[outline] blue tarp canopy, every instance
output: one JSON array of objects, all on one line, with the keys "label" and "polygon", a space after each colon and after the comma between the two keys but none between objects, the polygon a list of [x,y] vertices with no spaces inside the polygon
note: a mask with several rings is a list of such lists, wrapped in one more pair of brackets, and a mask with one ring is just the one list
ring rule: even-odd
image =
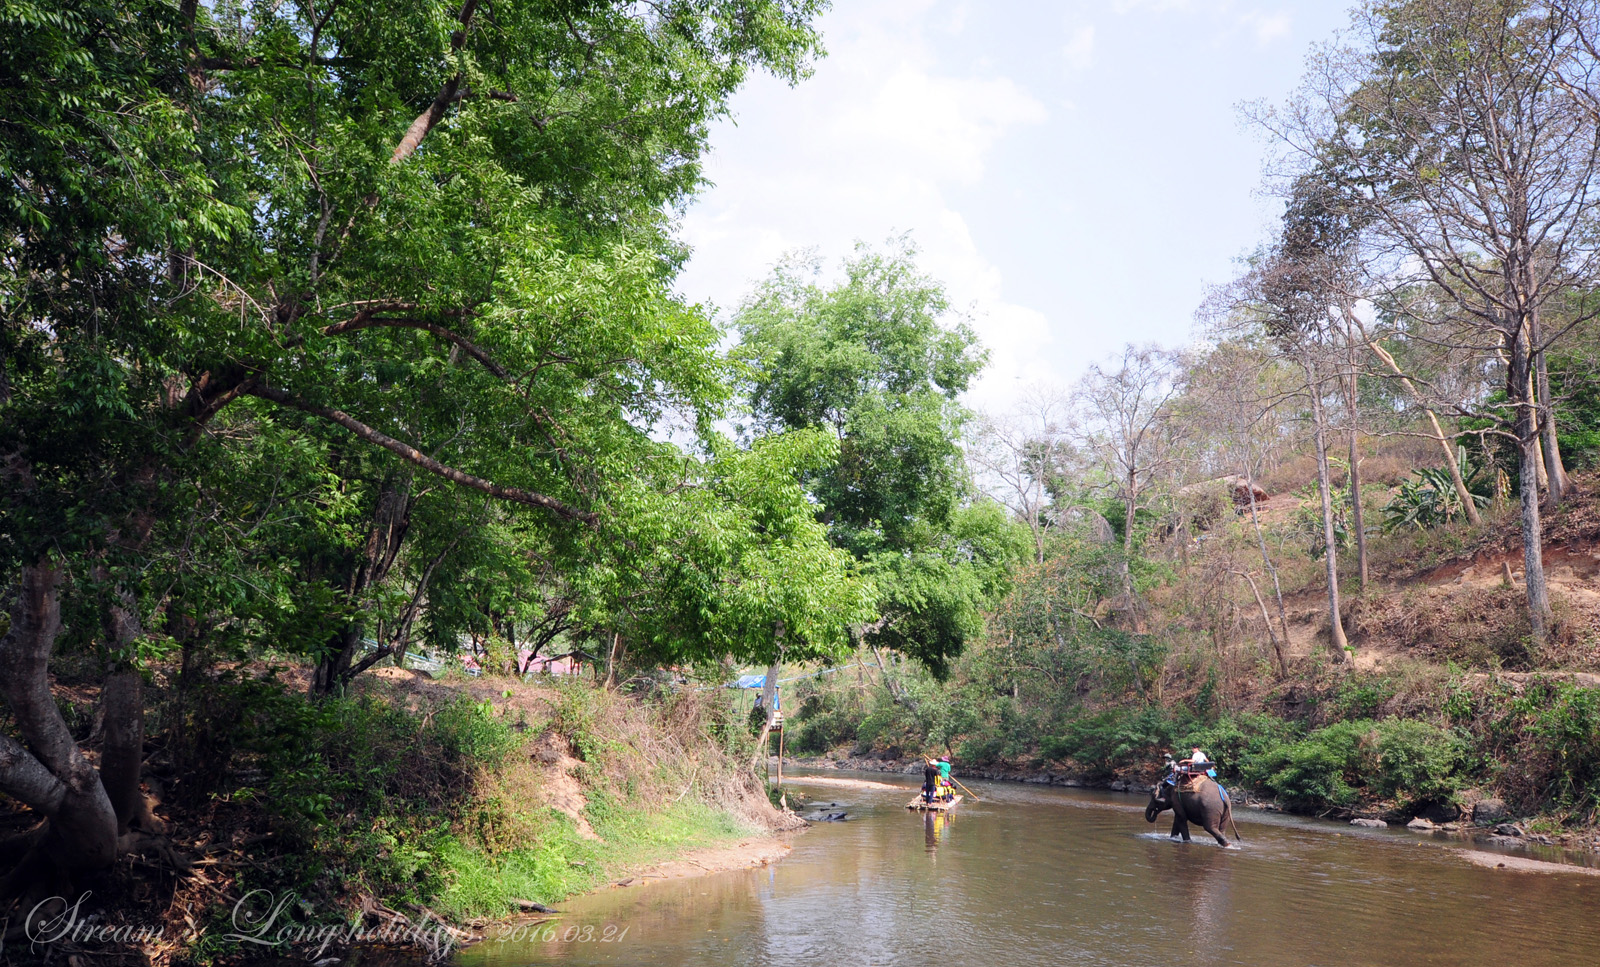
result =
[{"label": "blue tarp canopy", "polygon": [[762,675],[744,675],[737,679],[730,687],[744,689],[759,689],[765,686],[766,677],[763,673]]}]

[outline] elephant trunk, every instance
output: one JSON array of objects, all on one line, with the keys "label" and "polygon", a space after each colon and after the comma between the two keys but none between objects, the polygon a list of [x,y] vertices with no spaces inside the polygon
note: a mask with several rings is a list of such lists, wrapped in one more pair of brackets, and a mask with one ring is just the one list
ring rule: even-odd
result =
[{"label": "elephant trunk", "polygon": [[1145,818],[1148,823],[1155,823],[1161,812],[1171,808],[1171,803],[1160,798],[1158,792],[1153,791],[1145,812]]}]

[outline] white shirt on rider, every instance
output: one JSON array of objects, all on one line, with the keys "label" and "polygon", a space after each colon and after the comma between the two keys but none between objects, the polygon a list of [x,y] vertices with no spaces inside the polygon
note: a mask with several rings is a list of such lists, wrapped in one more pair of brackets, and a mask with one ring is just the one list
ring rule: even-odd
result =
[{"label": "white shirt on rider", "polygon": [[1210,762],[1203,750],[1195,749],[1192,754],[1190,762],[1194,764],[1205,764]]}]

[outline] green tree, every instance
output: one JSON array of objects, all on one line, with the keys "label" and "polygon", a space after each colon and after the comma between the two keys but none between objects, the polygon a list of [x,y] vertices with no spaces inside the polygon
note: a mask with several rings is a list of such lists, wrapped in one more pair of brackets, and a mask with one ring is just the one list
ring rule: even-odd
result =
[{"label": "green tree", "polygon": [[900,238],[882,252],[862,246],[843,264],[844,279],[833,287],[819,283],[816,259],[787,258],[747,300],[736,317],[743,356],[754,366],[748,394],[755,427],[763,430],[820,428],[839,441],[838,461],[807,474],[804,480],[835,545],[849,552],[876,584],[878,619],[851,629],[869,645],[890,647],[916,658],[938,673],[982,627],[981,607],[989,590],[985,568],[1021,553],[1015,526],[1001,514],[979,514],[965,508],[971,489],[960,438],[970,416],[957,399],[984,365],[985,355],[967,324],[951,320],[944,288],[917,268],[912,243]]},{"label": "green tree", "polygon": [[[526,550],[573,567],[642,551],[617,520],[683,456],[655,442],[666,414],[688,413],[695,427],[710,428],[730,395],[718,328],[670,291],[683,251],[672,239],[671,215],[697,186],[708,127],[752,69],[798,80],[817,51],[816,0],[676,0],[648,5],[548,0],[517,5],[371,0],[199,4],[193,0],[16,2],[0,11],[0,475],[0,557],[12,627],[0,644],[0,685],[27,744],[0,738],[0,787],[50,820],[0,889],[65,891],[62,880],[111,863],[119,830],[138,820],[142,719],[138,665],[174,641],[173,628],[257,634],[268,620],[315,638],[330,687],[352,670],[348,646],[382,620],[404,625],[432,564],[483,545],[452,541],[451,521],[497,520],[486,502],[528,508],[514,531]],[[97,775],[49,700],[49,664],[66,611],[69,629],[114,668],[106,683],[107,741]],[[283,489],[230,479],[284,466]],[[243,595],[229,575],[280,578]]]}]

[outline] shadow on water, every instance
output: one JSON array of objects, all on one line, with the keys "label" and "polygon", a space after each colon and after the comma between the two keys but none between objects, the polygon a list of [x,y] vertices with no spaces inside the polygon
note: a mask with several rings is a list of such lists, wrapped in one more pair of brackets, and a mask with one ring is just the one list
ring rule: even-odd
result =
[{"label": "shadow on water", "polygon": [[868,789],[823,793],[849,810],[852,822],[820,824],[798,839],[790,858],[769,868],[608,891],[562,904],[567,913],[549,934],[515,943],[486,942],[459,955],[459,967],[506,967],[540,963],[674,965],[936,965],[940,967],[1062,965],[1482,965],[1530,967],[1594,963],[1600,947],[1600,878],[1475,868],[1441,845],[1409,834],[1342,835],[1287,817],[1240,815],[1243,849],[1221,849],[1207,836],[1185,844],[1167,839],[1168,824],[1145,824],[1142,796],[974,783],[983,802],[969,801],[950,815],[907,813],[910,783],[902,790]]}]

